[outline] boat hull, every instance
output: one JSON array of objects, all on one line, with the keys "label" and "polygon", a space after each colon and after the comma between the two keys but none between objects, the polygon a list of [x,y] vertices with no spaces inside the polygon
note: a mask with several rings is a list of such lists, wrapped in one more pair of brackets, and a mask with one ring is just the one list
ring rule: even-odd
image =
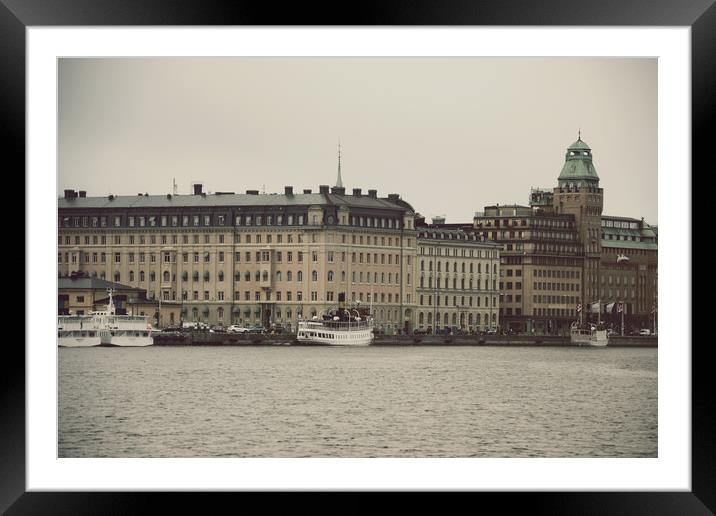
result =
[{"label": "boat hull", "polygon": [[608,345],[608,338],[605,331],[598,331],[593,335],[578,335],[572,334],[570,337],[570,341],[572,345],[579,346],[604,347]]},{"label": "boat hull", "polygon": [[112,336],[103,344],[108,346],[123,347],[144,347],[153,345],[153,337],[146,337],[138,336],[140,337],[130,336]]},{"label": "boat hull", "polygon": [[61,347],[73,348],[84,347],[93,347],[101,345],[101,340],[99,336],[93,337],[62,337],[58,338],[58,346]]}]

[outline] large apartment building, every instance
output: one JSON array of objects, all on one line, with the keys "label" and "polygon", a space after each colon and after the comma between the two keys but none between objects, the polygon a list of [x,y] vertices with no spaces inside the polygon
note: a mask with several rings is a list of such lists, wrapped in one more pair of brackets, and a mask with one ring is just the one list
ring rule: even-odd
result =
[{"label": "large apartment building", "polygon": [[414,324],[416,235],[413,208],[395,193],[381,199],[374,190],[353,189],[349,195],[342,186],[320,186],[318,192],[295,193],[289,185],[283,194],[262,194],[252,189],[243,194],[219,191],[209,195],[197,184],[192,195],[154,195],[87,197],[84,191],[67,190],[58,201],[58,272],[61,277],[79,271],[97,277],[147,290],[149,298],[181,302],[183,320],[230,324],[281,324],[295,328],[298,317],[311,317],[337,305],[339,293],[345,293],[347,302],[371,305],[378,327],[410,330]]},{"label": "large apartment building", "polygon": [[424,218],[417,216],[416,223],[418,234],[416,273],[417,327],[431,332],[443,329],[470,331],[483,331],[500,326],[499,305],[500,245],[483,239],[475,233],[458,228],[447,227],[440,221],[433,219],[434,224],[426,224]]}]

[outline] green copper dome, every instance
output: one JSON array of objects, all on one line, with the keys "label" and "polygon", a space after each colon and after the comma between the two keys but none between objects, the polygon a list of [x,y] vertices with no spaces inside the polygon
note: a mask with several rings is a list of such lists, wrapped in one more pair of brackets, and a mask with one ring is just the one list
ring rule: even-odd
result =
[{"label": "green copper dome", "polygon": [[571,145],[568,148],[568,150],[591,150],[589,146],[584,142],[583,141],[582,142],[581,137]]},{"label": "green copper dome", "polygon": [[591,148],[581,139],[581,134],[577,141],[568,147],[565,157],[565,162],[558,178],[561,186],[563,181],[567,183],[586,180],[591,183],[600,181],[593,164]]}]

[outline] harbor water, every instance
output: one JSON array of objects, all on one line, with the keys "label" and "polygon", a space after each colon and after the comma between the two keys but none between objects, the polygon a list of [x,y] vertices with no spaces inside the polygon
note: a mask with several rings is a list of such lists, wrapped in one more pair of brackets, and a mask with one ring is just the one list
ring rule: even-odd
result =
[{"label": "harbor water", "polygon": [[144,348],[58,348],[59,386],[58,457],[576,457],[657,457],[657,348],[489,347],[441,346],[344,348],[340,347],[254,346],[170,347],[156,346]]}]

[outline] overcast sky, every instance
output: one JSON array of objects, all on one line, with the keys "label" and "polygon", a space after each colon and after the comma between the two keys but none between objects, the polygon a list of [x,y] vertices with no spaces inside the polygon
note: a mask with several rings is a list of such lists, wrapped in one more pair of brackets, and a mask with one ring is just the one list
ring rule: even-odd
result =
[{"label": "overcast sky", "polygon": [[134,58],[130,59],[59,59],[59,156],[58,197],[65,188],[87,190],[89,196],[171,193],[174,178],[180,194],[189,194],[191,181],[203,181],[205,191],[233,191],[241,194],[248,188],[282,193],[285,185],[316,190],[320,184],[335,185],[337,169],[337,142],[341,140],[343,185],[347,188],[377,189],[380,197],[396,192],[424,216],[445,215],[448,222],[471,222],[474,212],[492,204],[527,204],[530,187],[554,187],[567,149],[577,138],[578,129],[593,151],[594,164],[604,190],[604,214],[642,218],[657,225],[657,59],[595,58]]}]

